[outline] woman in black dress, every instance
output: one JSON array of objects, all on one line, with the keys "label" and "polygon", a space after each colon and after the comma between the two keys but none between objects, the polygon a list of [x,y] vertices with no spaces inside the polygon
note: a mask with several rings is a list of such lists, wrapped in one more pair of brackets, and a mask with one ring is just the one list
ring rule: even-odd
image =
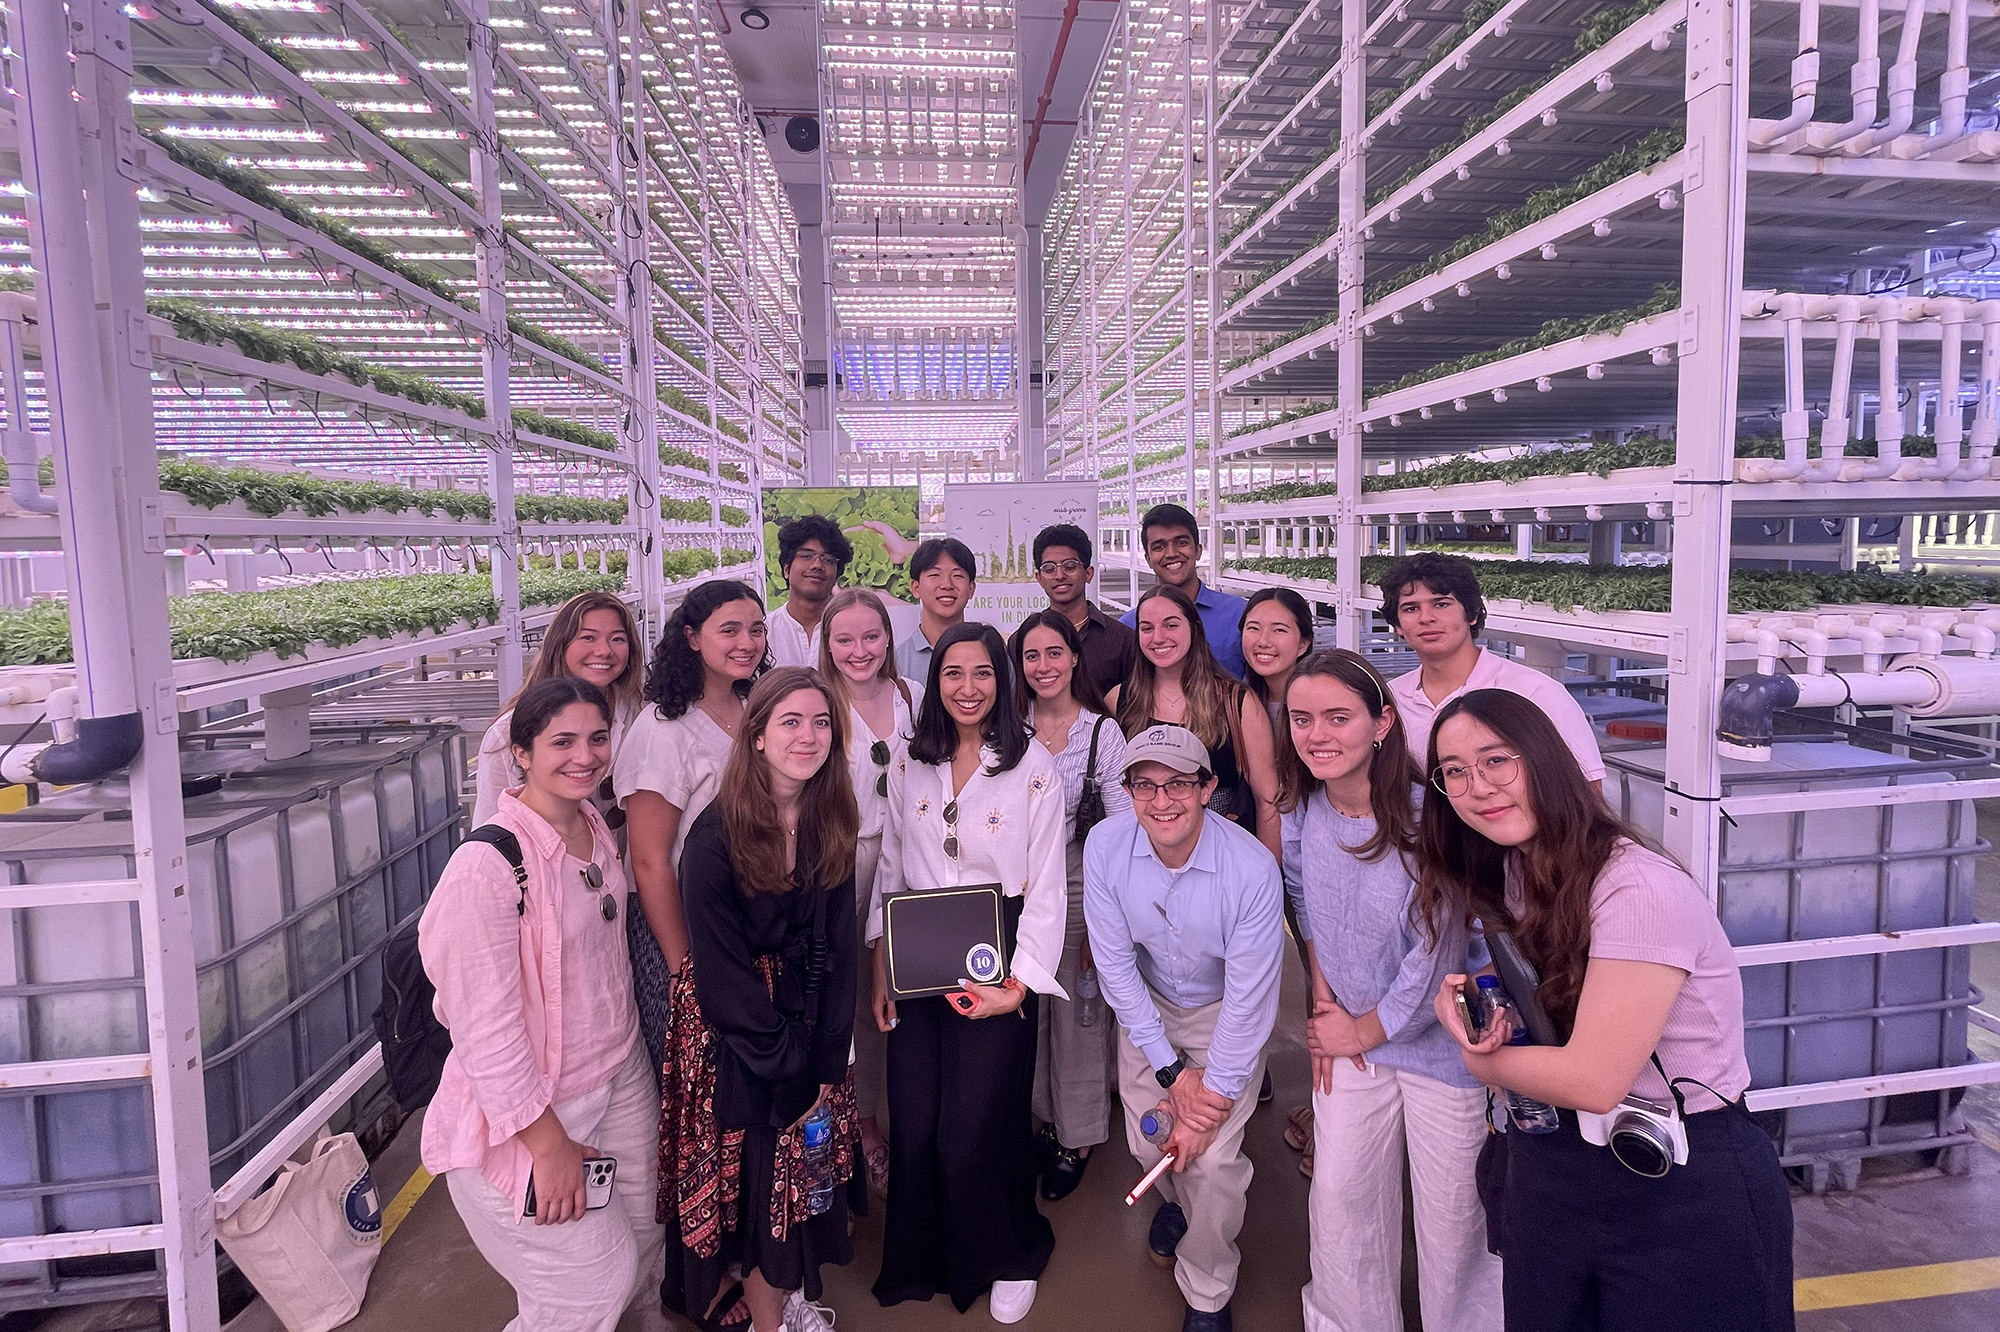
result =
[{"label": "woman in black dress", "polygon": [[[844,1182],[853,1170],[858,1129],[848,1062],[857,970],[853,865],[858,816],[845,759],[845,716],[815,672],[795,666],[770,672],[752,689],[714,802],[693,822],[680,863],[680,882],[691,937],[688,963],[678,976],[663,1091],[660,1209],[668,1225],[669,1257],[663,1294],[668,1307],[709,1327],[734,1327],[747,1332],[816,1332],[831,1325],[818,1305],[821,1263],[850,1261]],[[801,1127],[824,1104],[832,1120],[825,1161],[815,1168]],[[818,1182],[824,1211],[810,1211]]]}]

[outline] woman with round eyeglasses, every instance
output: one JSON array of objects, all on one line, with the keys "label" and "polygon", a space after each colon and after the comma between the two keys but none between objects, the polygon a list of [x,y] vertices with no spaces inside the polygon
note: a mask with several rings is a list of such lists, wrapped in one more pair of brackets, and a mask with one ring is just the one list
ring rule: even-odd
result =
[{"label": "woman with round eyeglasses", "polygon": [[[819,670],[846,711],[847,762],[861,817],[856,846],[856,905],[864,925],[877,873],[888,806],[888,778],[891,767],[906,754],[923,685],[897,675],[893,631],[887,608],[877,594],[865,589],[845,589],[829,600],[825,616]],[[879,1118],[886,1068],[886,1036],[874,1022],[872,986],[866,982],[858,987],[856,1021],[853,1030],[855,1084],[868,1184],[878,1195],[887,1191],[890,1152]]]},{"label": "woman with round eyeglasses", "polygon": [[1033,1112],[1044,1125],[1046,1158],[1040,1195],[1049,1202],[1067,1197],[1081,1181],[1095,1146],[1108,1140],[1114,1080],[1112,1020],[1105,1014],[1089,949],[1083,910],[1083,840],[1090,827],[1106,816],[1131,811],[1132,802],[1121,781],[1126,753],[1123,732],[1109,717],[1083,665],[1081,640],[1066,614],[1047,609],[1024,620],[1010,641],[1017,696],[1038,740],[1052,755],[1063,786],[1065,855],[1068,911],[1062,959],[1056,978],[1071,998],[1046,998],[1040,1004]]},{"label": "woman with round eyeglasses", "polygon": [[[1504,1015],[1474,1041],[1455,1010],[1464,974],[1446,976],[1433,1007],[1475,1078],[1559,1108],[1560,1128],[1544,1134],[1509,1132],[1501,1223],[1506,1325],[1517,1332],[1564,1332],[1610,1326],[1759,1332],[1792,1328],[1792,1221],[1789,1192],[1770,1139],[1753,1121],[1742,1099],[1750,1079],[1744,1052],[1742,987],[1729,940],[1705,895],[1689,876],[1606,808],[1553,723],[1530,701],[1506,690],[1475,690],[1441,708],[1426,756],[1436,795],[1425,801],[1419,830],[1423,865],[1416,919],[1477,922],[1498,950],[1503,931],[1540,976],[1533,993],[1562,1040],[1554,1045],[1511,1045],[1512,1023]],[[1686,1155],[1635,1150],[1638,1139],[1609,1132],[1607,1147],[1584,1140],[1578,1116],[1626,1113],[1634,1096],[1651,1103],[1685,1133]]]},{"label": "woman with round eyeglasses", "polygon": [[942,995],[897,1001],[890,992],[885,948],[875,949],[875,1021],[888,1034],[888,1096],[893,1135],[881,1272],[873,1290],[884,1307],[945,1292],[961,1313],[989,1288],[991,1317],[1008,1324],[1027,1316],[1054,1243],[1053,1230],[1037,1209],[1031,1116],[1038,996],[1069,997],[1058,982],[1067,920],[1062,784],[1053,757],[1029,732],[1017,706],[1005,642],[991,625],[953,625],[937,641],[909,752],[889,772],[889,813],[866,936],[872,945],[882,938],[887,897],[944,888],[1000,885],[1009,975],[994,984],[967,980],[949,1003]]}]

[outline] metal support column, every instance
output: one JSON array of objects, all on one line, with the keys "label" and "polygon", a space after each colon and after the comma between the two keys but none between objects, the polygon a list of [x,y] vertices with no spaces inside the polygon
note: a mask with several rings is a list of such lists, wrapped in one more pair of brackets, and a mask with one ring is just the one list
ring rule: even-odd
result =
[{"label": "metal support column", "polygon": [[1672,588],[1664,845],[1714,894],[1719,836],[1720,762],[1715,746],[1716,715],[1723,679],[1729,573],[1730,501],[1739,355],[1738,310],[1744,260],[1748,95],[1748,0],[1691,0],[1688,13],[1686,79],[1688,173],[1683,202],[1682,316],[1678,379]]},{"label": "metal support column", "polygon": [[[165,562],[150,377],[151,357],[138,221],[139,143],[128,102],[133,64],[129,23],[116,0],[76,0],[66,11],[53,3],[16,6],[22,148],[33,261],[40,276],[41,337],[82,716],[139,715],[143,744],[129,771],[135,878],[116,887],[136,905],[147,1022],[147,1055],[138,1061],[150,1081],[161,1224],[0,1241],[0,1262],[56,1258],[149,1249],[163,1252],[168,1323],[175,1332],[213,1332],[219,1325],[207,1124],[177,740],[178,715],[169,646]],[[115,1058],[89,1079],[122,1077]]]},{"label": "metal support column", "polygon": [[632,550],[640,599],[642,637],[653,642],[665,623],[664,577],[661,556],[660,467],[657,433],[656,337],[653,323],[646,129],[648,101],[641,77],[642,23],[640,6],[605,0],[603,26],[608,35],[607,50],[622,51],[624,59],[607,62],[608,101],[617,120],[611,161],[613,208],[623,272],[615,290],[625,385],[635,400],[624,435],[635,469],[627,506],[627,520],[641,530]]},{"label": "metal support column", "polygon": [[1340,90],[1342,135],[1338,181],[1338,343],[1335,565],[1336,642],[1343,648],[1359,650],[1366,612],[1359,605],[1362,529],[1357,513],[1361,492],[1363,436],[1358,425],[1363,396],[1363,344],[1358,321],[1364,293],[1365,266],[1360,222],[1365,203],[1365,154],[1359,129],[1367,120],[1365,32],[1367,20],[1367,0],[1341,0]]},{"label": "metal support column", "polygon": [[510,392],[512,335],[507,325],[506,275],[508,262],[501,201],[502,153],[494,111],[497,40],[489,21],[489,0],[469,0],[473,19],[469,33],[467,58],[471,111],[477,122],[471,160],[471,180],[482,218],[474,249],[480,314],[490,330],[482,350],[482,385],[488,416],[495,430],[494,451],[489,462],[488,489],[499,534],[492,555],[492,580],[501,615],[502,637],[496,648],[496,674],[501,699],[510,698],[520,687],[524,671],[519,582],[520,532],[515,507],[513,456],[515,441]]}]

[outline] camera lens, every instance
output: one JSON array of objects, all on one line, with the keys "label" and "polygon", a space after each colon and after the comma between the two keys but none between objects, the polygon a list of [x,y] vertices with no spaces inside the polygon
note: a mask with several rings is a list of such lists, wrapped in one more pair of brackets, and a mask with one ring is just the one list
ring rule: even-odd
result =
[{"label": "camera lens", "polygon": [[1627,1115],[1616,1119],[1609,1135],[1609,1148],[1617,1159],[1636,1174],[1649,1178],[1662,1178],[1673,1165],[1675,1153],[1672,1141],[1660,1126],[1643,1116]]}]

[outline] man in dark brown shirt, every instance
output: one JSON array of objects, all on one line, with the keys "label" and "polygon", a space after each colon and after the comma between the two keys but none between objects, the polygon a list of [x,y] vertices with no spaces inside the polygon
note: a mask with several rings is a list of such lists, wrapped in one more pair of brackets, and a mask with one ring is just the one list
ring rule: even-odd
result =
[{"label": "man in dark brown shirt", "polygon": [[1043,528],[1032,545],[1037,581],[1048,596],[1052,608],[1067,616],[1080,634],[1084,669],[1100,694],[1126,681],[1137,658],[1136,631],[1103,614],[1086,596],[1087,587],[1094,577],[1093,542],[1081,528],[1066,523]]}]

